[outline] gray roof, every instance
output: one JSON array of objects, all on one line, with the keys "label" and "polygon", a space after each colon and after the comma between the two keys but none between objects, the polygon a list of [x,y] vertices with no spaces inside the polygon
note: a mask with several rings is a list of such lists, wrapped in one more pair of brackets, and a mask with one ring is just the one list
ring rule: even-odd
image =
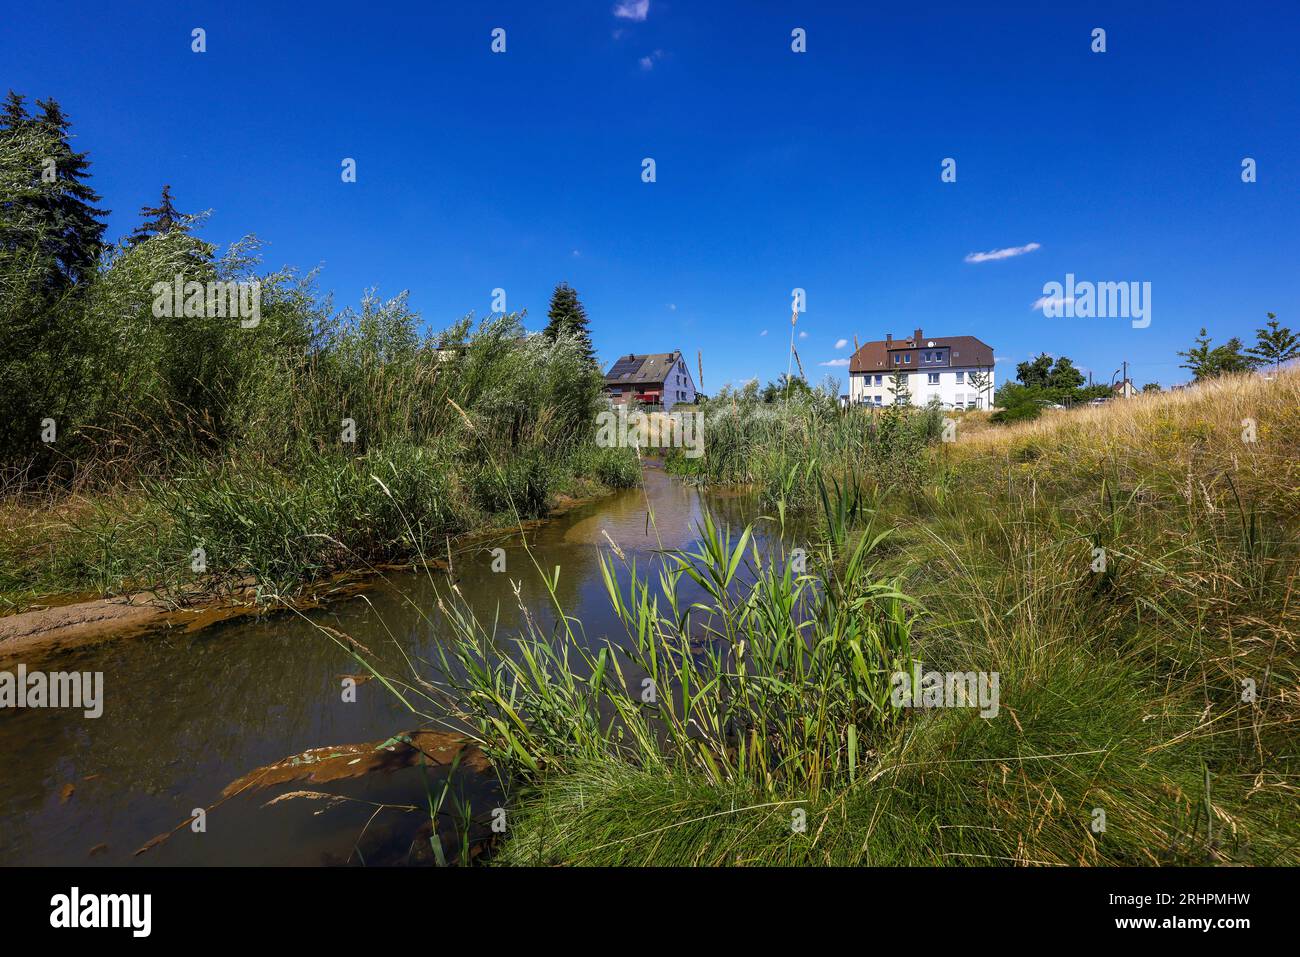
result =
[{"label": "gray roof", "polygon": [[606,385],[663,383],[682,354],[676,351],[668,353],[635,355],[631,354],[620,357],[605,376],[604,381]]}]

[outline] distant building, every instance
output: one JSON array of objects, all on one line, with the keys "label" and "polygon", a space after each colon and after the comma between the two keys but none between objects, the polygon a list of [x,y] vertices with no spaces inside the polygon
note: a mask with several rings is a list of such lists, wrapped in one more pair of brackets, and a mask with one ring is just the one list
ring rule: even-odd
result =
[{"label": "distant building", "polygon": [[1137,395],[1139,390],[1134,386],[1131,380],[1126,378],[1121,383],[1115,383],[1112,387],[1112,391],[1116,397],[1121,397],[1128,398]]},{"label": "distant building", "polygon": [[[936,398],[944,408],[978,409],[991,407],[996,384],[994,380],[994,356],[992,347],[972,336],[925,338],[921,329],[916,329],[910,338],[896,340],[889,333],[883,341],[868,342],[859,348],[850,361],[850,404],[884,406],[894,405],[894,378],[897,373],[905,383],[912,404],[924,406]],[[980,374],[985,378],[982,385],[978,384]]]},{"label": "distant building", "polygon": [[678,403],[695,403],[697,392],[688,368],[680,351],[658,354],[626,355],[616,361],[604,378],[603,390],[612,403],[623,404],[633,400],[645,405],[660,406],[667,412]]}]

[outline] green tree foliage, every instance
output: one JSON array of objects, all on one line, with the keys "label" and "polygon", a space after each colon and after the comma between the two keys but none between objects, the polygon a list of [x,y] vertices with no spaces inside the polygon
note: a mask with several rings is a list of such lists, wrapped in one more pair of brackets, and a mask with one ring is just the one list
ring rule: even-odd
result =
[{"label": "green tree foliage", "polygon": [[1100,397],[1108,398],[1113,394],[1107,385],[1085,386],[1085,376],[1068,357],[1062,356],[1054,359],[1043,352],[1031,361],[1019,363],[1017,367],[1017,381],[1004,383],[995,394],[994,403],[1001,411],[994,415],[994,420],[1000,422],[1020,421],[1036,417],[1044,407],[1055,405],[1073,406]]},{"label": "green tree foliage", "polygon": [[1300,357],[1300,337],[1288,328],[1280,325],[1274,313],[1270,312],[1266,314],[1268,321],[1265,328],[1256,329],[1257,341],[1256,345],[1246,350],[1246,353],[1256,365],[1263,366],[1271,365],[1276,372],[1282,363]]},{"label": "green tree foliage", "polygon": [[1150,382],[1142,386],[1141,391],[1143,393],[1158,393],[1162,391],[1158,382]]},{"label": "green tree foliage", "polygon": [[811,395],[813,390],[803,376],[797,376],[790,377],[783,373],[775,380],[769,381],[760,393],[761,400],[768,404],[789,399],[801,399]]},{"label": "green tree foliage", "polygon": [[1069,358],[1064,356],[1057,359],[1048,378],[1048,388],[1062,392],[1067,392],[1081,387],[1085,380],[1085,376],[1073,364]]},{"label": "green tree foliage", "polygon": [[1053,390],[1061,394],[1065,394],[1082,386],[1086,379],[1069,358],[1063,356],[1055,359],[1043,353],[1031,361],[1019,363],[1017,367],[1017,380],[1026,387],[1047,390]]},{"label": "green tree foliage", "polygon": [[101,198],[89,185],[90,165],[86,152],[76,152],[71,145],[71,123],[55,99],[38,100],[39,115],[28,115],[24,98],[11,90],[4,104],[0,134],[0,155],[4,192],[0,194],[0,252],[26,261],[37,284],[51,297],[91,277],[102,250],[106,211],[96,208]]},{"label": "green tree foliage", "polygon": [[0,112],[0,382],[0,458],[11,448],[37,446],[43,421],[55,417],[78,382],[76,374],[86,342],[79,324],[85,294],[102,251],[103,213],[92,205],[100,199],[85,182],[90,172],[86,154],[72,151],[69,141],[69,122],[54,100],[39,101],[40,115],[30,116],[23,96],[10,91]]},{"label": "green tree foliage", "polygon": [[1194,345],[1187,350],[1176,353],[1188,360],[1179,367],[1189,370],[1198,382],[1216,378],[1228,374],[1248,372],[1255,366],[1255,360],[1242,352],[1243,345],[1240,339],[1233,337],[1221,346],[1213,346],[1206,329],[1202,327]]},{"label": "green tree foliage", "polygon": [[545,337],[553,343],[564,335],[577,341],[585,356],[595,365],[595,356],[590,337],[589,319],[576,291],[565,281],[555,287],[550,302],[548,313],[548,323],[544,330]]},{"label": "green tree foliage", "polygon": [[893,398],[893,406],[910,406],[912,397],[910,391],[907,372],[900,368],[896,368],[890,378],[889,390]]},{"label": "green tree foliage", "polygon": [[1041,354],[1031,361],[1022,362],[1017,365],[1017,380],[1025,386],[1030,387],[1046,388],[1048,386],[1053,366],[1053,359],[1045,353]]},{"label": "green tree foliage", "polygon": [[[407,446],[422,448],[444,465],[470,474],[464,486],[484,493],[489,454],[494,450],[530,461],[517,478],[535,506],[538,492],[589,448],[600,385],[576,294],[556,339],[525,336],[519,315],[497,316],[472,329],[468,318],[439,333],[430,332],[402,295],[386,301],[369,292],[357,308],[338,311],[314,289],[313,276],[261,268],[256,239],[240,240],[222,253],[190,233],[197,218],[181,216],[168,189],[128,239],[85,256],[103,235],[87,204],[98,199],[82,181],[89,168],[84,156],[66,150],[67,121],[49,101],[41,118],[28,117],[21,97],[12,93],[0,110],[0,382],[0,473],[70,479],[97,462],[96,473],[107,479],[104,462],[120,474],[168,474],[194,460],[211,462],[237,456],[255,459],[259,468],[291,470],[306,457],[325,456],[334,461]],[[170,290],[177,275],[198,283],[258,284],[261,320],[251,328],[215,309],[181,317],[156,309],[155,283]],[[40,180],[44,156],[57,159],[58,185]],[[48,241],[47,221],[70,225],[58,244]],[[356,422],[356,443],[339,441],[344,417]],[[55,420],[57,440],[43,442],[42,421]]]},{"label": "green tree foliage", "polygon": [[174,229],[187,230],[187,217],[178,211],[174,204],[174,198],[171,194],[171,188],[169,184],[163,186],[159,204],[155,207],[143,206],[139,214],[143,221],[132,232],[128,240],[128,245],[136,245],[152,236],[168,233]]}]

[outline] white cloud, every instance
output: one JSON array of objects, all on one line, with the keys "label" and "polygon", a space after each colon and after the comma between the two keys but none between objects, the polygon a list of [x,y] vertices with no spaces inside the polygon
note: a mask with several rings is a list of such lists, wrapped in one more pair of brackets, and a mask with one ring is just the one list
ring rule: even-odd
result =
[{"label": "white cloud", "polygon": [[653,60],[648,56],[642,56],[639,61],[640,68],[644,71],[649,71],[653,69]]},{"label": "white cloud", "polygon": [[800,331],[798,335],[798,339],[805,339],[808,337],[808,333],[805,331]]},{"label": "white cloud", "polygon": [[967,254],[964,260],[968,263],[978,263],[1001,260],[1026,254],[1040,249],[1040,243],[1032,242],[1022,246],[997,249],[986,252],[975,252]]},{"label": "white cloud", "polygon": [[760,337],[764,337],[768,335],[768,330],[765,329],[760,332]]},{"label": "white cloud", "polygon": [[572,256],[575,257],[580,257],[581,255],[580,251],[577,249],[573,249],[572,252]]},{"label": "white cloud", "polygon": [[678,310],[677,309],[677,305],[674,303],[669,303],[668,306],[669,310],[674,311]]},{"label": "white cloud", "polygon": [[821,366],[838,367],[848,366],[850,364],[850,360],[846,358],[839,358],[820,363]]},{"label": "white cloud", "polygon": [[1012,361],[1012,357],[1000,356],[995,356],[995,364]]},{"label": "white cloud", "polygon": [[848,340],[844,338],[840,338],[835,344],[835,349],[840,349],[845,348],[848,344]]},{"label": "white cloud", "polygon": [[1058,312],[1075,301],[1073,297],[1060,296],[1058,297],[1050,297],[1045,295],[1034,301],[1030,308],[1035,311],[1051,306]]},{"label": "white cloud", "polygon": [[647,18],[650,4],[650,0],[620,0],[613,9],[613,15],[618,18],[631,20],[637,22],[644,22]]}]

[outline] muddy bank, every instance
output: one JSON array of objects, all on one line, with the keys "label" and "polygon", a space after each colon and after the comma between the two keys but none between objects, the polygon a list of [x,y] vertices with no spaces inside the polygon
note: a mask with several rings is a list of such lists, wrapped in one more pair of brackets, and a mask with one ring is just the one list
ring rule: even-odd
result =
[{"label": "muddy bank", "polygon": [[[35,654],[55,654],[107,639],[138,637],[161,631],[176,630],[183,633],[198,631],[218,623],[267,613],[271,608],[256,603],[254,590],[250,588],[233,596],[202,596],[191,599],[184,605],[147,593],[75,602],[32,610],[0,618],[0,663]],[[356,595],[367,587],[367,581],[338,582],[323,593],[314,593],[295,600],[293,607],[301,610],[316,607],[328,600]]]},{"label": "muddy bank", "polygon": [[[366,579],[357,600],[336,600],[341,585],[322,584],[313,590],[322,600],[315,610],[267,615],[253,603],[235,610],[154,606],[155,625],[132,617],[127,626],[151,632],[143,639],[89,641],[58,655],[41,653],[42,668],[104,674],[103,714],[90,720],[77,708],[24,708],[0,715],[0,864],[117,866],[418,864],[482,853],[494,836],[492,814],[511,799],[474,749],[410,732],[411,742],[391,739],[395,729],[439,727],[440,660],[457,635],[436,608],[453,583],[478,620],[491,623],[503,640],[528,627],[555,628],[557,603],[582,625],[591,649],[623,634],[625,627],[611,606],[601,565],[613,542],[637,567],[650,568],[664,549],[693,548],[706,505],[720,523],[735,531],[759,514],[744,497],[697,489],[648,464],[642,485],[582,503],[560,502],[547,519],[508,528],[483,529],[439,549],[442,571],[390,569]],[[112,637],[123,633],[121,619],[84,624]],[[130,602],[120,598],[108,615],[137,615]],[[392,683],[402,697],[359,664],[361,656]],[[206,831],[193,828],[195,809],[206,809]],[[620,588],[627,588],[628,574],[621,560],[615,571]],[[226,613],[243,617],[215,624]],[[19,658],[33,668],[36,654]]]}]

